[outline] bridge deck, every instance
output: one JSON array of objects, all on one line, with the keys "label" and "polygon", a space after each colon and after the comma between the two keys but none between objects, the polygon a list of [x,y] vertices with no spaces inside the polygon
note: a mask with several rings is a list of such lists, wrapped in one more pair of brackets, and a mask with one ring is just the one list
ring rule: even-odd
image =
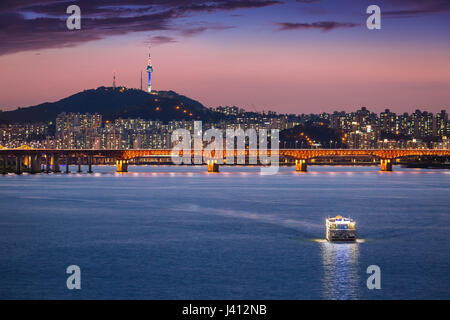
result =
[{"label": "bridge deck", "polygon": [[[277,155],[298,159],[308,159],[317,158],[323,156],[371,156],[383,159],[393,159],[408,156],[450,156],[450,149],[352,149],[291,149],[267,150],[266,152],[258,150],[222,150],[222,157],[243,155],[248,156],[258,156],[266,154],[269,156],[279,154]],[[171,149],[131,149],[127,150],[89,149],[36,149],[28,148],[8,149],[4,148],[0,150],[0,155],[15,156],[37,154],[52,154],[78,156],[80,157],[87,156],[100,156],[119,159],[132,159],[137,157],[154,156],[163,156],[167,157],[172,155],[172,153],[176,154],[183,155],[183,151],[174,151]],[[191,156],[198,156],[220,158],[220,151],[211,153],[205,150],[190,150],[185,152],[190,153]]]}]

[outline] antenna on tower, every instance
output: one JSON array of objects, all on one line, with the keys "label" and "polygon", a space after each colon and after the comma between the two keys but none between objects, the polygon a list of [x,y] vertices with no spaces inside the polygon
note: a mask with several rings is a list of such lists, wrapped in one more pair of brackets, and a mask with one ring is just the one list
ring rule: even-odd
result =
[{"label": "antenna on tower", "polygon": [[113,78],[113,88],[116,88],[116,76],[114,71]]},{"label": "antenna on tower", "polygon": [[[153,71],[153,67],[152,65],[150,51],[149,53],[148,58],[148,62],[147,66],[146,71],[148,74],[148,93],[150,93],[152,92],[151,81],[151,75]],[[150,48],[148,49],[150,50]]]}]

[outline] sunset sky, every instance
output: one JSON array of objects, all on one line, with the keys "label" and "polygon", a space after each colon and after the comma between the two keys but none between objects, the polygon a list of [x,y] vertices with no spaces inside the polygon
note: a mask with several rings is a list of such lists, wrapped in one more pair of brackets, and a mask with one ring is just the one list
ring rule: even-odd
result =
[{"label": "sunset sky", "polygon": [[[152,76],[153,88],[157,90],[172,90],[198,100],[206,106],[235,105],[251,111],[271,110],[293,113],[314,113],[342,110],[350,111],[365,106],[376,112],[389,108],[397,112],[410,112],[418,108],[435,112],[450,107],[450,0],[337,1],[333,0],[272,1],[268,0],[225,1],[155,0],[55,1],[1,0],[0,5],[0,109],[7,110],[58,100],[82,90],[111,85],[114,71],[119,85],[138,88],[140,84],[140,72],[145,70],[149,44],[155,71]],[[79,4],[82,13],[81,30],[68,31],[66,25],[66,8],[72,4]],[[366,8],[372,4],[380,5],[382,15],[382,30],[366,29]]]}]

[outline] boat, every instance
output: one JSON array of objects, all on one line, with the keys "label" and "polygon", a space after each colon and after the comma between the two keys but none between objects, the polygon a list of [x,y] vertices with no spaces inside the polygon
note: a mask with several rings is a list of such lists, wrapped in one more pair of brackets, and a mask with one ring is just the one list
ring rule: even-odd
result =
[{"label": "boat", "polygon": [[326,239],[331,242],[339,241],[343,241],[350,242],[356,241],[356,224],[354,220],[350,218],[345,218],[340,215],[335,216],[337,217],[332,218],[328,217],[326,220]]}]

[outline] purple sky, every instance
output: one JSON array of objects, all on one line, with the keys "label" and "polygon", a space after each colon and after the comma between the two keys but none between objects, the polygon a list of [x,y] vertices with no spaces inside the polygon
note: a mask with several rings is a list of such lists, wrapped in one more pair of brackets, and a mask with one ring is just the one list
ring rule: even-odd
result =
[{"label": "purple sky", "polygon": [[[224,1],[157,0],[53,1],[3,0],[0,4],[0,109],[7,110],[57,100],[81,90],[112,85],[112,75],[116,72],[118,85],[139,87],[140,73],[145,67],[149,44],[154,64],[153,87],[157,90],[173,90],[198,100],[207,106],[236,105],[251,110],[273,110],[281,112],[303,113],[354,109],[365,106],[376,112],[389,108],[397,112],[412,111],[418,108],[434,111],[450,108],[450,0],[332,1],[323,0],[279,1],[266,0]],[[71,4],[78,4],[82,12],[82,30],[69,32],[66,27],[66,8]],[[371,4],[378,4],[382,12],[382,29],[371,31],[366,28],[366,8]]]}]

